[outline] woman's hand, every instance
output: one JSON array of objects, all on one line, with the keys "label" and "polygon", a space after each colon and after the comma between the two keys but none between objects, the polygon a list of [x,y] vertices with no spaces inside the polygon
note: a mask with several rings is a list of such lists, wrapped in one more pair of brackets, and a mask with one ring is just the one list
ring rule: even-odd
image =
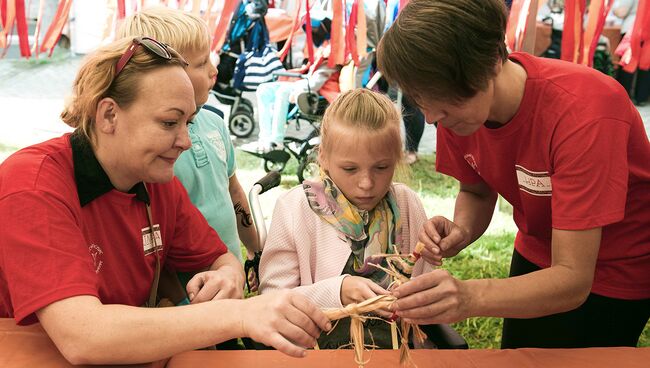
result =
[{"label": "woman's hand", "polygon": [[284,290],[246,299],[240,314],[242,318],[241,325],[243,330],[241,336],[246,336],[266,345],[272,346],[283,353],[296,357],[304,357],[306,353],[305,348],[311,348],[316,344],[316,340],[320,335],[321,331],[328,331],[332,328],[330,321],[316,306],[303,296],[295,292]]},{"label": "woman's hand", "polygon": [[[341,287],[341,302],[344,306],[350,304],[359,303],[376,296],[390,294],[389,292],[369,279],[357,276],[348,276],[343,279]],[[373,312],[385,318],[391,318],[392,312],[387,309],[385,310],[378,309]]]},{"label": "woman's hand", "polygon": [[229,265],[221,265],[218,269],[202,272],[195,275],[188,283],[186,289],[190,300],[192,304],[213,300],[222,299],[242,299],[243,295],[244,279],[243,270],[237,268]]},{"label": "woman's hand", "polygon": [[462,249],[468,245],[470,239],[468,232],[447,218],[440,216],[435,216],[425,222],[422,229],[419,234],[419,241],[425,244],[424,249],[419,254],[429,263],[436,266],[442,265],[442,258],[446,258],[454,256],[459,253]]},{"label": "woman's hand", "polygon": [[394,289],[391,293],[399,299],[392,305],[398,316],[412,323],[421,324],[453,323],[469,317],[469,309],[471,298],[469,291],[461,280],[456,280],[447,270],[438,269],[416,277]]}]

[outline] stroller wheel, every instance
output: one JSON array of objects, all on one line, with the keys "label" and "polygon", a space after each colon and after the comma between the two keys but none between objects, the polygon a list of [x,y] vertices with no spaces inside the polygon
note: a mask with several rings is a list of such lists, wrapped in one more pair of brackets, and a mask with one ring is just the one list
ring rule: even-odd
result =
[{"label": "stroller wheel", "polygon": [[297,176],[300,184],[306,179],[309,180],[316,178],[320,175],[320,168],[318,162],[318,147],[314,147],[302,160],[301,158],[297,171]]},{"label": "stroller wheel", "polygon": [[254,114],[254,109],[253,105],[251,101],[243,97],[239,100],[239,105],[236,111],[239,112],[243,110],[249,112],[252,117]]},{"label": "stroller wheel", "polygon": [[232,134],[239,138],[245,138],[251,135],[255,127],[255,122],[252,111],[248,111],[244,109],[237,109],[229,118],[229,129]]},{"label": "stroller wheel", "polygon": [[273,161],[264,159],[264,168],[265,172],[269,172],[274,171],[282,172],[286,166],[286,162],[278,161]]}]

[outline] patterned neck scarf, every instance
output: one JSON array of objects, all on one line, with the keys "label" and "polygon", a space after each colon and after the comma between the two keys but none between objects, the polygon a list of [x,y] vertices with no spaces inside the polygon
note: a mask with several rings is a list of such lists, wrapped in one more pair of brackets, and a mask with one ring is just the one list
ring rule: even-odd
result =
[{"label": "patterned neck scarf", "polygon": [[[352,204],[336,186],[330,177],[321,171],[320,180],[308,181],[303,181],[303,188],[311,209],[325,221],[334,227],[352,241],[352,249],[354,258],[353,267],[355,271],[361,275],[372,275],[377,269],[367,264],[371,263],[385,265],[385,258],[376,256],[382,254],[395,252],[394,244],[401,244],[400,234],[401,227],[400,212],[394,195],[391,189],[375,208],[369,211],[360,210]],[[359,242],[365,242],[365,247],[358,247]],[[385,274],[382,270],[381,274]]]}]

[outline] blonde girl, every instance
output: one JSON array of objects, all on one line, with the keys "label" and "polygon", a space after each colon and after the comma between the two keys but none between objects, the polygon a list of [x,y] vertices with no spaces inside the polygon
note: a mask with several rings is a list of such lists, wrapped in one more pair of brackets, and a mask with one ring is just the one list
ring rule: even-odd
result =
[{"label": "blonde girl", "polygon": [[[392,182],[395,170],[403,158],[400,130],[400,115],[390,100],[382,95],[368,90],[358,89],[342,94],[326,111],[321,125],[322,142],[319,153],[321,175],[318,180],[308,181],[284,194],[277,202],[260,266],[261,292],[266,293],[273,290],[294,288],[321,308],[338,308],[389,292],[390,276],[370,264],[386,265],[386,260],[378,255],[389,253],[411,253],[415,247],[418,231],[426,220],[425,212],[416,194],[405,185]],[[319,338],[320,348],[335,348],[350,342],[347,324],[343,320],[332,334]],[[365,325],[372,332],[372,343],[381,347],[391,346],[387,325],[384,321],[371,320]],[[412,269],[413,274],[419,274],[431,267],[419,260]],[[377,311],[380,317],[390,317],[390,311]]]}]

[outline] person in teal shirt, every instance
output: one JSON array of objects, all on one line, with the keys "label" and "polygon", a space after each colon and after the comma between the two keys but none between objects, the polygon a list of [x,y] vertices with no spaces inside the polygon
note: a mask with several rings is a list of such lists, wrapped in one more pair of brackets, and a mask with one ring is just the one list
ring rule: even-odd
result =
[{"label": "person in teal shirt", "polygon": [[118,37],[148,35],[175,48],[189,64],[186,69],[194,89],[197,112],[189,129],[192,147],[181,154],[174,166],[174,171],[185,187],[193,203],[217,232],[232,253],[242,261],[240,240],[244,245],[250,258],[260,249],[258,242],[257,233],[252,221],[246,195],[237,178],[234,149],[224,122],[220,116],[203,105],[207,102],[209,93],[216,79],[217,71],[210,59],[210,36],[205,22],[196,15],[164,7],[153,7],[139,12],[125,19],[118,32]]}]

